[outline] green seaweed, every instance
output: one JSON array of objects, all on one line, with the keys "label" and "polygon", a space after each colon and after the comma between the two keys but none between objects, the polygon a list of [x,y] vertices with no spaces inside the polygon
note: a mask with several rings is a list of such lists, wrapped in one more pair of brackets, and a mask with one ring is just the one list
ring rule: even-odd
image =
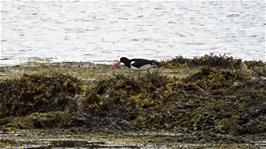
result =
[{"label": "green seaweed", "polygon": [[[189,58],[185,58],[181,56],[179,56],[168,61],[162,62],[162,66],[165,67],[175,68],[176,66],[180,66],[180,64],[189,66],[190,67],[207,66],[205,67],[212,68],[216,67],[221,68],[231,68],[229,69],[236,68],[240,68],[241,66],[242,60],[240,59],[236,59],[231,56],[225,55],[227,54],[220,55],[216,55],[212,53],[199,57],[195,57],[191,59]],[[254,65],[258,64],[262,64],[260,62],[259,63],[255,63]],[[252,66],[251,62],[248,63]]]},{"label": "green seaweed", "polygon": [[20,78],[13,80],[5,80],[0,82],[0,118],[11,116],[24,116],[36,112],[61,111],[65,110],[68,105],[74,102],[74,97],[80,90],[80,84],[78,80],[70,76],[58,75],[32,74],[34,75],[25,75]]},{"label": "green seaweed", "polygon": [[9,121],[9,123],[3,126],[4,130],[13,129],[13,128],[18,129],[31,129],[36,128],[40,129],[55,128],[66,128],[67,126],[71,121],[71,115],[67,113],[63,112],[48,112],[44,113],[33,113],[29,115],[26,116],[16,117]]},{"label": "green seaweed", "polygon": [[[238,71],[214,68],[202,68],[201,71],[185,78],[181,79],[171,78],[173,77],[162,76],[157,73],[147,73],[137,77],[130,77],[121,75],[115,76],[110,79],[100,81],[96,86],[88,90],[83,102],[83,109],[87,109],[87,107],[92,107],[90,111],[84,111],[90,115],[96,117],[98,121],[104,122],[104,125],[113,128],[123,128],[157,130],[168,130],[183,129],[200,131],[212,131],[217,133],[232,134],[240,134],[244,132],[244,128],[240,127],[245,123],[250,123],[243,121],[242,114],[253,106],[258,106],[265,101],[265,80],[258,78],[256,79],[252,78],[250,73],[242,73]],[[253,129],[257,132],[263,132],[261,128]],[[254,83],[259,81],[261,83]],[[260,115],[254,116],[259,117]]]},{"label": "green seaweed", "polygon": [[[182,130],[188,132],[208,132],[216,134],[228,134],[232,135],[255,134],[264,133],[266,130],[266,120],[265,116],[266,112],[266,94],[265,63],[253,61],[244,61],[223,55],[217,56],[211,54],[198,58],[188,59],[180,57],[166,62],[162,62],[162,67],[157,70],[149,72],[136,72],[125,69],[111,71],[109,67],[97,66],[89,67],[71,66],[67,67],[68,71],[58,73],[55,68],[63,70],[65,67],[52,66],[51,70],[57,73],[30,73],[14,79],[4,79],[0,81],[0,126],[6,130],[38,128],[59,128],[80,127],[92,130],[100,130],[105,129],[131,131],[138,130],[142,131],[146,130],[161,131],[159,130],[176,131]],[[49,66],[41,66],[41,70],[48,67]],[[83,71],[82,77],[77,75]],[[95,78],[95,80],[87,80],[91,77]],[[96,77],[99,73],[102,77]]]}]

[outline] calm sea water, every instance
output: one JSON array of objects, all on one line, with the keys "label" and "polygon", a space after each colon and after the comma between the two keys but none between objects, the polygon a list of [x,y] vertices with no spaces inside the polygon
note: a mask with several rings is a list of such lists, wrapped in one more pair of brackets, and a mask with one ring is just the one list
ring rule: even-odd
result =
[{"label": "calm sea water", "polygon": [[226,53],[235,57],[251,60],[265,60],[266,55],[265,46],[265,30],[266,26],[265,17],[265,0],[249,1],[242,0],[232,1],[195,1],[191,2],[173,1],[166,2],[162,1],[140,1],[136,2],[128,1],[74,1],[15,1],[1,1],[1,31],[1,42],[0,65],[13,65],[37,58],[46,59],[53,61],[87,61],[109,63],[117,59],[121,56],[146,58],[159,60],[166,59],[170,59],[176,56],[183,56],[187,57],[200,56],[212,52],[217,53]]}]

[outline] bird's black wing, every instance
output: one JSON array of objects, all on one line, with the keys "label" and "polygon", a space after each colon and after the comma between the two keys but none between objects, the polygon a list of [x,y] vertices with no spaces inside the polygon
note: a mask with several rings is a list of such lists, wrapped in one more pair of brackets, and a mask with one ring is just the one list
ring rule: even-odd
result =
[{"label": "bird's black wing", "polygon": [[150,60],[142,59],[132,59],[131,58],[130,63],[133,67],[140,68],[142,66],[149,64],[151,64],[151,61]]}]

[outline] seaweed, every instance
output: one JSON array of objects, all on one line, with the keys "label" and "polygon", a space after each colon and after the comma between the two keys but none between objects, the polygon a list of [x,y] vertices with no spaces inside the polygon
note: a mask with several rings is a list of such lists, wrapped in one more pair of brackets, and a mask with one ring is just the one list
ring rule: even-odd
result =
[{"label": "seaweed", "polygon": [[[174,67],[181,65],[179,64],[184,64],[190,67],[194,67],[203,66],[210,68],[216,67],[221,68],[237,69],[240,68],[242,61],[241,59],[236,59],[231,56],[225,55],[227,54],[219,55],[215,55],[214,53],[210,53],[200,57],[195,57],[191,59],[189,58],[185,58],[181,56],[176,57],[171,60],[162,62],[162,64],[161,65],[165,67],[176,68]],[[256,62],[255,66],[257,64]]]},{"label": "seaweed", "polygon": [[62,127],[66,128],[67,124],[69,123],[71,118],[70,115],[64,112],[52,112],[40,113],[36,112],[38,113],[33,113],[29,115],[26,116],[16,117],[9,121],[6,125],[2,126],[5,130],[10,129],[15,129],[13,128],[20,129],[31,129],[35,128],[39,129],[56,128],[62,128]]},{"label": "seaweed", "polygon": [[[139,73],[138,76],[136,72],[126,73],[122,70],[117,74],[112,74],[108,73],[108,77],[103,77],[94,81],[80,80],[72,76],[59,74],[39,74],[25,75],[19,78],[0,81],[0,125],[4,128],[9,129],[18,128],[22,129],[37,128],[59,128],[80,127],[95,130],[109,129],[129,131],[133,130],[151,130],[158,131],[162,130],[173,131],[183,130],[187,132],[203,132],[215,134],[236,135],[265,133],[266,128],[265,107],[266,95],[265,63],[261,62],[244,61],[223,55],[217,56],[211,54],[200,58],[190,59],[182,58],[174,59],[168,62],[162,62],[162,67],[157,71]],[[165,69],[177,70],[185,67],[188,69],[194,67],[198,67],[197,71],[191,72],[184,77],[175,77],[182,71],[172,71],[175,75],[168,75],[161,72]]]},{"label": "seaweed", "polygon": [[[100,126],[117,129],[166,130],[175,130],[182,129],[198,131],[211,131],[217,133],[231,134],[254,133],[261,133],[266,129],[262,122],[257,126],[254,122],[250,122],[249,119],[243,117],[243,113],[255,106],[257,108],[262,106],[261,104],[266,101],[265,87],[266,83],[262,78],[253,79],[251,73],[227,69],[211,68],[202,68],[199,72],[182,79],[178,79],[160,75],[157,73],[147,73],[137,77],[131,77],[123,75],[116,75],[110,79],[100,81],[96,86],[88,90],[82,104],[82,111],[100,122],[95,126],[91,125],[91,127],[96,127]],[[255,114],[254,119],[265,120],[264,116],[265,110],[260,114]],[[247,130],[246,126],[253,126],[252,132]]]},{"label": "seaweed", "polygon": [[0,118],[11,116],[24,116],[30,114],[34,112],[62,111],[66,110],[69,105],[75,103],[74,97],[80,90],[80,85],[79,80],[72,77],[58,74],[53,75],[37,74],[31,75],[25,75],[20,78],[12,80],[5,80],[0,82]]}]

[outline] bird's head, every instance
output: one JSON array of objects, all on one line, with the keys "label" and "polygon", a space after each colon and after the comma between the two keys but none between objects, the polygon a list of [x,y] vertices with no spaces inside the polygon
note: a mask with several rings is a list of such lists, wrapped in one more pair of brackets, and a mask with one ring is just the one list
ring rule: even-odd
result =
[{"label": "bird's head", "polygon": [[121,57],[120,60],[120,62],[125,63],[129,61],[129,59],[125,57]]}]

